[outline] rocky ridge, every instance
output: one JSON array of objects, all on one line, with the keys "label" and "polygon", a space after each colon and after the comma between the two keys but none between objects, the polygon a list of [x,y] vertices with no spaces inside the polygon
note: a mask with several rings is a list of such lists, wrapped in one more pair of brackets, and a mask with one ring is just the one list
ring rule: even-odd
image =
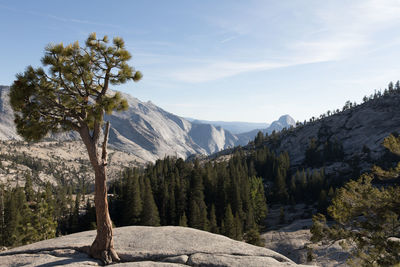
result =
[{"label": "rocky ridge", "polygon": [[[111,123],[109,143],[110,147],[114,148],[118,150],[133,154],[145,161],[154,161],[167,155],[171,155],[185,158],[189,155],[194,154],[206,154],[213,153],[232,145],[237,142],[237,138],[223,129],[208,125],[202,127],[201,135],[192,130],[192,124],[186,120],[162,109],[150,102],[143,102],[133,97],[128,94],[122,93],[123,97],[128,100],[129,110],[119,113],[114,113],[106,118]],[[21,140],[21,137],[17,134],[13,121],[13,113],[9,103],[8,95],[9,91],[9,86],[0,86],[0,140]],[[71,132],[49,136],[50,139],[59,141],[70,140],[78,140],[79,136],[75,133]]]},{"label": "rocky ridge", "polygon": [[[218,235],[194,229],[174,226],[159,227],[129,226],[114,229],[115,247],[121,258],[122,262],[112,266],[220,266],[270,266],[274,267],[289,266],[307,266],[305,265],[298,265],[286,257],[269,249],[254,246]],[[42,241],[32,244],[16,248],[0,253],[0,261],[5,266],[56,266],[60,265],[71,266],[97,266],[101,264],[99,261],[89,258],[85,252],[95,237],[96,231],[87,231],[49,240]]]},{"label": "rocky ridge", "polygon": [[[300,169],[317,169],[324,168],[324,173],[333,177],[350,178],[353,174],[357,175],[356,170],[360,173],[369,171],[373,165],[390,164],[390,158],[388,150],[383,145],[383,140],[391,134],[400,135],[400,94],[396,92],[376,98],[346,110],[338,112],[327,117],[322,115],[320,119],[315,119],[311,120],[305,124],[301,124],[295,127],[288,128],[271,138],[265,139],[264,144],[276,153],[289,152],[291,167],[293,171]],[[310,166],[305,160],[306,152],[310,145],[312,139],[316,140],[316,150],[322,157],[324,153],[324,147],[328,142],[341,144],[343,150],[343,158],[326,160],[323,165]],[[227,149],[209,156],[208,158],[213,159],[224,160],[229,159],[235,149]],[[252,151],[254,148],[254,144],[250,144],[243,147],[243,151]]]},{"label": "rocky ridge", "polygon": [[[239,145],[246,145],[249,141],[253,139],[257,132],[248,134],[243,136],[233,134],[222,127],[210,124],[198,123],[193,123],[185,119],[168,112],[150,102],[143,102],[125,93],[121,93],[124,98],[127,99],[129,107],[127,111],[119,113],[114,113],[106,118],[111,123],[109,143],[111,148],[133,154],[144,161],[152,161],[170,155],[185,158],[193,154],[201,154],[208,155],[219,151],[225,149]],[[8,93],[9,91],[9,86],[0,86],[0,140],[21,140],[21,137],[17,134],[13,121],[13,113],[9,103]],[[78,140],[79,136],[75,133],[71,132],[50,136],[51,139],[60,141],[69,140]]]},{"label": "rocky ridge", "polygon": [[[318,139],[318,149],[321,150],[324,144],[329,141],[337,141],[343,146],[344,156],[344,162],[350,160],[356,156],[365,164],[360,168],[369,169],[371,163],[375,162],[384,155],[386,150],[382,145],[384,138],[393,133],[400,133],[400,94],[393,94],[375,99],[331,116],[311,122],[296,128],[291,131],[287,131],[281,135],[277,148],[277,152],[288,151],[292,165],[299,165],[303,163],[305,159],[305,152],[309,145],[312,138]],[[342,169],[342,166],[337,167]]]}]

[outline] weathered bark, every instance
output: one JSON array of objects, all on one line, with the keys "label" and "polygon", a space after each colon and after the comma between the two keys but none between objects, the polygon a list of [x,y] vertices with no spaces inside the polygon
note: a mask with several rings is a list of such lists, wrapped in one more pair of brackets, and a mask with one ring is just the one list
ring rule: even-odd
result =
[{"label": "weathered bark", "polygon": [[95,239],[89,250],[89,254],[94,258],[102,260],[105,264],[109,264],[113,262],[117,262],[120,260],[114,248],[112,225],[111,219],[109,214],[107,196],[107,187],[106,183],[107,179],[107,147],[109,123],[107,122],[102,149],[102,156],[100,157],[97,146],[98,144],[96,138],[93,139],[89,131],[88,127],[82,127],[79,132],[88,152],[90,161],[95,173],[95,203],[97,227],[97,234]]}]

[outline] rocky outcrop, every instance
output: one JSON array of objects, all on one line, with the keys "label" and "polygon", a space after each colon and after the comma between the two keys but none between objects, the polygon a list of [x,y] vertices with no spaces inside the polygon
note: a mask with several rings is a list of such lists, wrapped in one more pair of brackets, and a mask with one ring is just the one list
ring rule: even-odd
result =
[{"label": "rocky outcrop", "polygon": [[[285,256],[268,249],[254,246],[218,235],[190,228],[177,227],[171,226],[159,227],[130,226],[114,229],[115,247],[121,258],[122,262],[112,266],[243,266],[299,266]],[[56,266],[60,265],[73,266],[90,266],[97,265],[101,263],[90,258],[84,253],[95,237],[95,231],[87,231],[49,240],[39,242],[0,253],[0,261],[3,266]]]},{"label": "rocky outcrop", "polygon": [[278,151],[288,151],[292,165],[298,165],[305,161],[305,152],[309,145],[311,138],[316,138],[319,143],[319,150],[328,141],[332,142],[337,141],[343,146],[345,161],[357,155],[361,160],[369,158],[372,163],[384,154],[385,149],[382,145],[383,139],[390,134],[395,132],[400,133],[400,94],[392,94],[394,95],[385,96],[367,102],[354,108],[339,113],[296,128],[295,130],[286,132],[280,139],[280,143],[277,149]]},{"label": "rocky outcrop", "polygon": [[[266,232],[261,235],[265,242],[266,247],[286,256],[294,261],[298,263],[310,264],[314,264],[318,266],[331,267],[345,267],[350,266],[345,262],[349,257],[349,253],[347,252],[339,245],[340,241],[338,241],[331,243],[327,242],[311,243],[310,239],[312,235],[309,229],[312,224],[312,219],[303,219],[301,220],[297,220],[290,224],[276,230]],[[310,257],[313,260],[310,262]]]},{"label": "rocky outcrop", "polygon": [[[224,130],[221,126],[215,126],[208,124],[193,124],[189,134],[193,141],[200,146],[205,149],[207,154],[211,154],[220,151],[229,147],[234,147],[238,142],[238,138],[234,135],[229,132]],[[204,138],[204,136],[210,136],[213,138]]]}]

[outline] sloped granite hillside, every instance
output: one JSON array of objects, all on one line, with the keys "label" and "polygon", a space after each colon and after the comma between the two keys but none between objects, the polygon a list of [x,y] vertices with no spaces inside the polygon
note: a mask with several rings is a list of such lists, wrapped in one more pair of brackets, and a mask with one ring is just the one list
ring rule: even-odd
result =
[{"label": "sloped granite hillside", "polygon": [[334,115],[308,123],[304,126],[298,127],[292,131],[288,131],[282,135],[277,151],[288,151],[292,164],[295,165],[301,164],[305,159],[305,152],[309,145],[311,138],[317,138],[320,150],[326,141],[337,141],[343,145],[344,157],[345,161],[357,155],[361,158],[369,156],[371,163],[382,156],[385,150],[382,144],[385,137],[392,133],[400,133],[400,94],[391,94],[393,95],[383,96]]}]

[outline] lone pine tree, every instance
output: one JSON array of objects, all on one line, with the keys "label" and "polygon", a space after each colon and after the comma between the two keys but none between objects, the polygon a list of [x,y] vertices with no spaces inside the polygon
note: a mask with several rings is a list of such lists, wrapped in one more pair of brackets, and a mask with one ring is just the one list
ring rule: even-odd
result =
[{"label": "lone pine tree", "polygon": [[127,62],[131,57],[130,53],[125,49],[123,40],[117,36],[110,45],[107,36],[99,40],[93,32],[86,41],[84,46],[80,46],[78,42],[65,46],[61,44],[51,44],[46,47],[42,63],[46,68],[28,66],[24,73],[18,74],[10,90],[10,102],[14,112],[17,131],[26,141],[33,141],[42,140],[49,132],[53,133],[72,130],[78,132],[86,147],[90,161],[95,173],[95,198],[97,229],[97,236],[90,248],[91,256],[102,260],[106,263],[120,260],[113,247],[112,225],[108,209],[106,181],[107,175],[107,146],[109,126],[109,122],[105,123],[104,140],[100,142],[101,131],[104,123],[103,119],[105,113],[110,114],[114,111],[122,111],[127,109],[127,101],[118,93],[111,93],[109,89],[110,85],[123,84],[129,80],[138,81],[142,76],[140,72],[134,70]]}]

